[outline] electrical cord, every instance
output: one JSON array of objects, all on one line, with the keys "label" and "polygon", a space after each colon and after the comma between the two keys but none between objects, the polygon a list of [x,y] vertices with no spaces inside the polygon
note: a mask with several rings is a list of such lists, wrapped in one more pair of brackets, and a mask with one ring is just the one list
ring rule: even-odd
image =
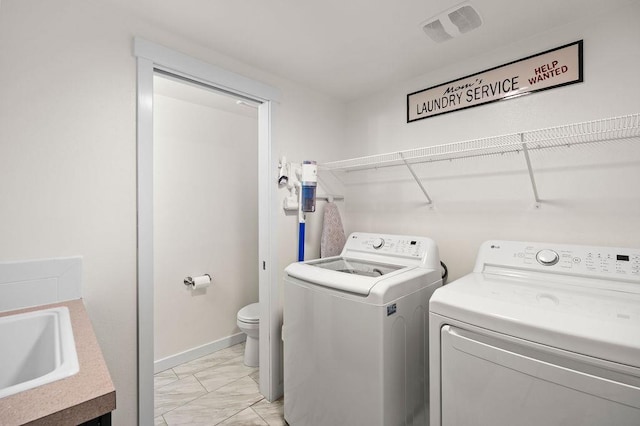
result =
[{"label": "electrical cord", "polygon": [[441,261],[440,260],[440,265],[441,265],[443,269],[442,278],[443,285],[445,285],[448,277],[448,269],[445,263]]}]

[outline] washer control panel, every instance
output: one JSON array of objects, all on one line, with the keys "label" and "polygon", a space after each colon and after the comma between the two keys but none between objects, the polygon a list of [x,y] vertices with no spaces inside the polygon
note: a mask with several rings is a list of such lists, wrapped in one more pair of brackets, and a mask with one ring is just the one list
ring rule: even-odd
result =
[{"label": "washer control panel", "polygon": [[380,255],[388,255],[394,257],[399,257],[415,259],[421,259],[427,256],[427,252],[432,246],[432,241],[427,238],[421,237],[376,234],[354,233],[348,237],[343,254],[344,255],[345,251],[370,253]]},{"label": "washer control panel", "polygon": [[489,241],[482,245],[474,271],[481,271],[487,265],[510,267],[548,272],[564,273],[570,275],[594,276],[608,279],[617,278],[640,282],[640,249],[602,247],[521,242],[505,241]]}]

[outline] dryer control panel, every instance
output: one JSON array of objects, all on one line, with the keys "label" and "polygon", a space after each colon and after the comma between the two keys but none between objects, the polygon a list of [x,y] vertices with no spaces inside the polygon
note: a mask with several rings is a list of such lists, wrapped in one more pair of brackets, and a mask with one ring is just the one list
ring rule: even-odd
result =
[{"label": "dryer control panel", "polygon": [[565,245],[553,243],[537,243],[506,241],[488,241],[481,246],[474,272],[482,272],[487,266],[500,267],[512,267],[518,269],[532,270],[569,275],[589,276],[594,278],[598,278],[640,282],[640,249],[602,247],[571,245]]}]

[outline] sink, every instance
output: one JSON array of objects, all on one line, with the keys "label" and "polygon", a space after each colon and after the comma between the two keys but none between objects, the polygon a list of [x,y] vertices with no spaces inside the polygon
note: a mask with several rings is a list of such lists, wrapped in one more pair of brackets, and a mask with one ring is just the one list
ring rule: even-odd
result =
[{"label": "sink", "polygon": [[79,372],[79,367],[68,307],[58,307],[19,314],[0,317],[0,362],[0,398],[4,397],[74,375]]}]

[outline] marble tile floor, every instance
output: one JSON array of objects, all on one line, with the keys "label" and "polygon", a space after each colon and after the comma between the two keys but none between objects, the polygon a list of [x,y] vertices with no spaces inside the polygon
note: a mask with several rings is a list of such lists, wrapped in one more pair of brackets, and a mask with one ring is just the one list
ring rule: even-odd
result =
[{"label": "marble tile floor", "polygon": [[175,425],[206,426],[220,425],[265,426],[286,425],[283,416],[283,399],[270,404],[260,393],[258,387],[259,369],[245,366],[243,362],[244,343],[242,343],[156,374],[154,378],[155,398],[154,416],[156,426],[163,425],[171,426]]}]

